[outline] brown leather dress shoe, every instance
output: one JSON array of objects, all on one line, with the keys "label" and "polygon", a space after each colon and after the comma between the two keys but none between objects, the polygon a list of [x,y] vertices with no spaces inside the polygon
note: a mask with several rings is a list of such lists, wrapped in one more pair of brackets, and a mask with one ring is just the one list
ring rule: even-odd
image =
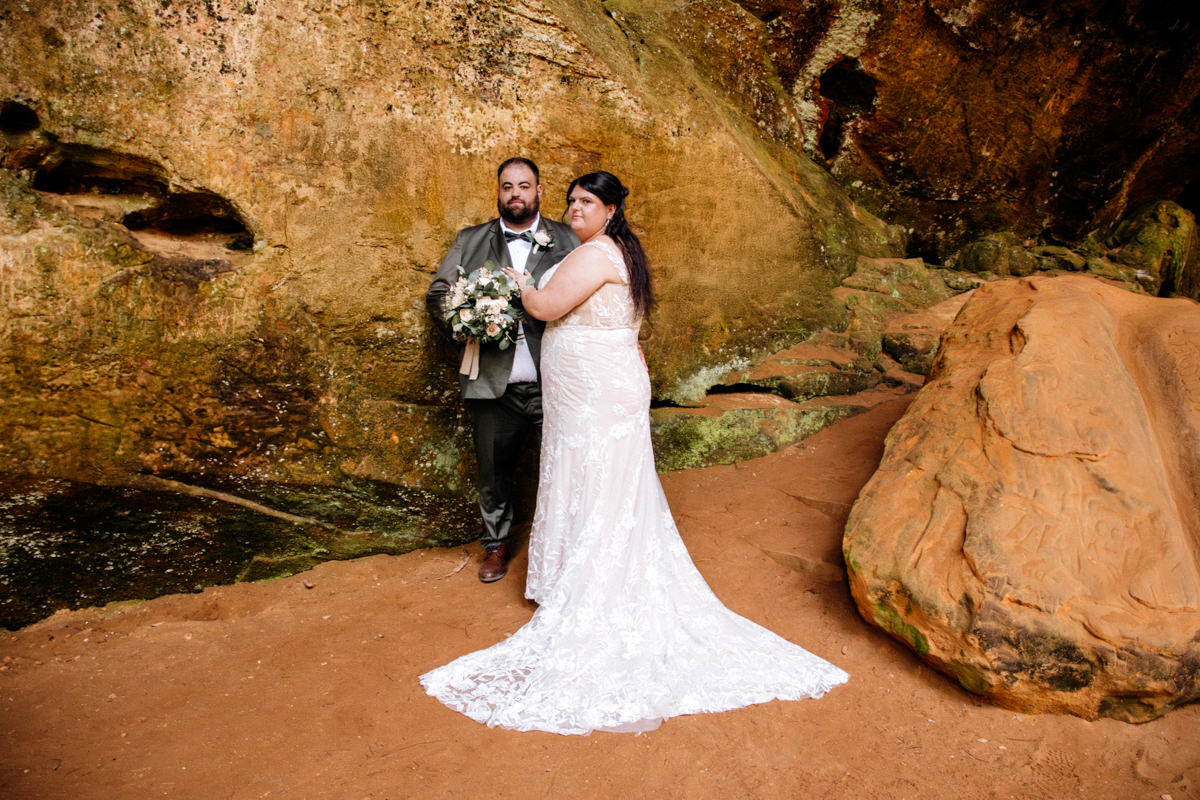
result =
[{"label": "brown leather dress shoe", "polygon": [[507,545],[502,543],[485,551],[485,555],[478,574],[481,582],[488,583],[499,580],[507,574]]}]

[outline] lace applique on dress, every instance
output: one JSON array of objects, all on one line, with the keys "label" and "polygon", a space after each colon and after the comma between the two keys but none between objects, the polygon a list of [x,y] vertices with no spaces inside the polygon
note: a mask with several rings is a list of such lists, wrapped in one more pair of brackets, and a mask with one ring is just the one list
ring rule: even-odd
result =
[{"label": "lace applique on dress", "polygon": [[563,733],[645,730],[674,715],[725,710],[770,700],[818,697],[849,678],[842,670],[724,607],[695,568],[678,533],[654,466],[649,424],[650,384],[636,347],[639,325],[623,260],[611,245],[592,241],[615,263],[625,282],[606,284],[562,319],[548,325],[542,341],[541,369],[544,419],[537,505],[530,542],[526,595],[540,604],[529,624],[495,646],[466,655],[420,677],[428,693],[467,716],[492,726]]},{"label": "lace applique on dress", "polygon": [[[585,243],[579,247],[592,247],[601,251],[620,275],[622,283],[606,283],[582,304],[560,319],[547,324],[547,329],[563,326],[586,326],[608,328],[639,328],[640,320],[629,296],[628,281],[628,269],[617,248],[605,242],[594,241]],[[540,286],[545,286],[558,265],[554,265],[542,278]]]}]

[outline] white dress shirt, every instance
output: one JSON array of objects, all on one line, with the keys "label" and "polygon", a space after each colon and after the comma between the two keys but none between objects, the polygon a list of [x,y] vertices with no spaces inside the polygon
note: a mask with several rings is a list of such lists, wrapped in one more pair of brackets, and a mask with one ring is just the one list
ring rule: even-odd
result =
[{"label": "white dress shirt", "polygon": [[[518,322],[518,334],[513,365],[508,382],[532,382],[538,379],[537,370],[525,339],[523,326]],[[523,239],[514,239],[506,243],[513,267],[517,272],[525,274],[525,266],[532,251],[533,244]],[[541,215],[536,215],[532,224],[527,230],[533,232],[537,231]],[[502,232],[510,230],[501,218],[500,223]]]}]

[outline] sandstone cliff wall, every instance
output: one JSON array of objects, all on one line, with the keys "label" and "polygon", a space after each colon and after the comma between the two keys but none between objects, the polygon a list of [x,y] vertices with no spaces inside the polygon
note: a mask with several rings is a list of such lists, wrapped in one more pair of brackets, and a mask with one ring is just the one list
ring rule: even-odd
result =
[{"label": "sandstone cliff wall", "polygon": [[[762,22],[734,4],[696,4],[719,15],[703,27],[669,4],[605,5],[583,1],[400,3],[321,0],[69,1],[0,13],[0,36],[15,56],[0,64],[3,144],[4,357],[0,371],[7,400],[0,418],[0,461],[6,469],[112,482],[135,471],[250,474],[266,480],[327,481],[346,475],[467,493],[471,471],[462,465],[467,439],[452,373],[442,360],[420,299],[456,229],[494,215],[494,166],[507,155],[526,154],[542,163],[546,213],[558,215],[569,177],[598,167],[618,172],[633,189],[629,212],[652,254],[661,304],[646,341],[658,396],[688,399],[729,364],[838,320],[829,292],[860,256],[896,253],[900,242],[882,223],[850,202],[824,171],[786,146],[787,99],[762,59],[745,61],[760,44]],[[757,110],[736,104],[695,55],[702,52],[746,74],[763,96]]]}]

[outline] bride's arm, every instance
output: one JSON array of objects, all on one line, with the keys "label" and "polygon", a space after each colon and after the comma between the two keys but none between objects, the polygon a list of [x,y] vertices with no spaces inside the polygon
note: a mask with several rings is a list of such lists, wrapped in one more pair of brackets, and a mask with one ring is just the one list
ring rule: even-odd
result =
[{"label": "bride's arm", "polygon": [[[576,307],[606,283],[620,281],[620,276],[606,257],[595,248],[589,247],[575,250],[560,264],[544,288],[539,290],[531,286],[523,287],[521,294],[522,305],[529,315],[544,322],[558,319]],[[522,281],[529,278],[510,273]]]}]

